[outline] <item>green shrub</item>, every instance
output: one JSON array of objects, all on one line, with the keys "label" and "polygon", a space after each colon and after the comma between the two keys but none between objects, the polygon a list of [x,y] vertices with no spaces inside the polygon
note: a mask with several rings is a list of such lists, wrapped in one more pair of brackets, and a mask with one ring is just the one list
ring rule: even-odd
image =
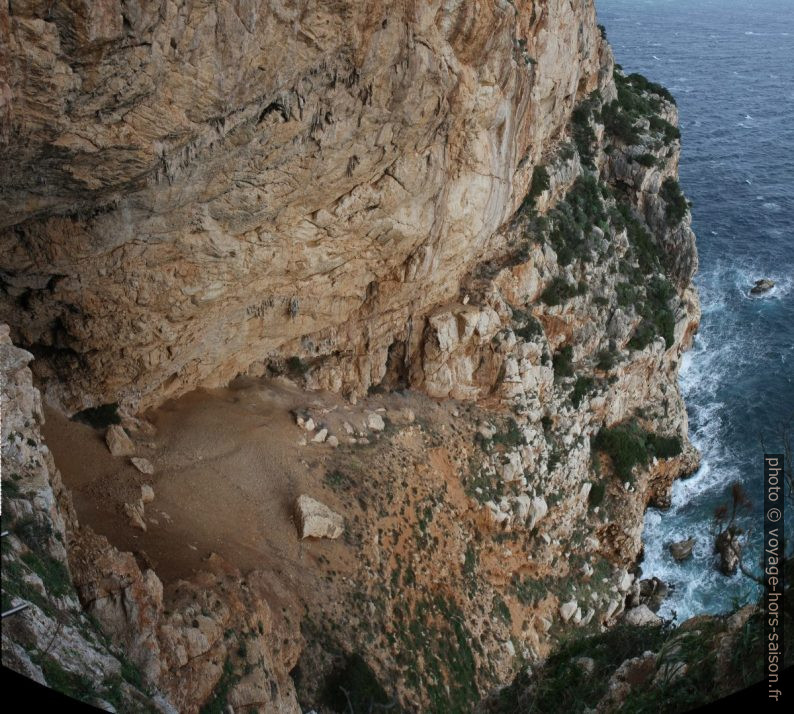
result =
[{"label": "green shrub", "polygon": [[595,383],[592,377],[579,376],[576,381],[570,396],[573,406],[578,408],[584,396],[592,390]]},{"label": "green shrub", "polygon": [[291,356],[286,361],[286,365],[288,372],[294,376],[304,376],[309,370],[308,365],[298,356]]},{"label": "green shrub", "polygon": [[639,324],[628,343],[628,348],[635,350],[643,350],[654,341],[657,334],[655,327],[650,321],[646,320]]},{"label": "green shrub", "polygon": [[681,190],[679,182],[673,178],[668,178],[663,182],[660,193],[660,196],[666,203],[665,215],[668,225],[673,226],[678,225],[684,218],[688,210],[688,203]]},{"label": "green shrub", "polygon": [[613,350],[603,350],[598,353],[596,367],[602,370],[607,371],[613,368],[616,362],[617,355]]},{"label": "green shrub", "polygon": [[[669,302],[675,294],[675,290],[668,280],[655,275],[646,286],[646,301],[639,310],[646,320],[647,329],[652,329],[654,333],[663,336],[668,349],[674,344],[674,335],[675,319],[672,311],[669,306]],[[653,334],[648,341],[653,340]]]},{"label": "green shrub", "polygon": [[669,102],[675,105],[676,101],[673,95],[663,86],[648,80],[646,77],[638,73],[631,73],[627,78],[634,88],[638,90],[655,94],[662,97]]},{"label": "green shrub", "polygon": [[632,471],[635,465],[643,466],[648,463],[649,455],[644,432],[634,423],[626,425],[621,425],[611,428],[602,428],[594,439],[593,447],[608,454],[612,461],[615,473],[622,481],[633,481]]},{"label": "green shrub", "polygon": [[637,145],[640,141],[640,135],[634,127],[635,121],[629,112],[625,111],[621,106],[618,99],[614,101],[602,109],[602,118],[606,131],[616,138],[628,145]]},{"label": "green shrub", "polygon": [[[495,700],[485,709],[490,714],[516,714],[521,711],[536,714],[551,714],[559,712],[583,712],[601,700],[607,692],[613,671],[627,660],[642,655],[645,651],[658,651],[670,631],[661,626],[634,626],[622,624],[590,637],[575,637],[560,644],[540,668],[531,671],[521,670],[511,685],[502,689]],[[594,661],[594,673],[587,673],[576,660],[586,656]]]},{"label": "green shrub", "polygon": [[40,577],[46,588],[47,593],[55,597],[59,597],[72,592],[72,585],[68,570],[64,564],[48,555],[40,555],[32,550],[21,555],[21,560],[34,572]]},{"label": "green shrub", "polygon": [[615,473],[622,481],[633,481],[632,470],[636,465],[645,466],[653,456],[663,459],[673,457],[681,453],[682,445],[680,438],[676,435],[668,437],[654,434],[641,429],[637,423],[633,421],[610,428],[602,428],[593,440],[593,448],[607,453],[612,461]]},{"label": "green shrub", "polygon": [[553,279],[549,285],[545,288],[540,297],[541,301],[548,305],[553,306],[558,305],[570,299],[578,294],[578,287],[569,283],[565,279],[558,276]]},{"label": "green shrub", "polygon": [[626,282],[621,282],[616,285],[617,302],[622,307],[627,307],[633,305],[637,302],[638,292],[638,288],[631,284]]},{"label": "green shrub", "polygon": [[572,346],[566,345],[557,352],[553,358],[553,368],[555,377],[564,377],[573,375],[573,368],[572,361],[573,351]]},{"label": "green shrub", "polygon": [[634,158],[634,161],[639,164],[647,168],[655,166],[657,161],[656,157],[652,154],[648,153],[645,153]]},{"label": "green shrub", "polygon": [[511,417],[508,418],[505,431],[500,431],[495,433],[492,439],[495,444],[500,444],[507,447],[521,446],[526,444],[526,440],[523,433],[514,419]]},{"label": "green shrub", "polygon": [[668,437],[654,434],[648,434],[647,441],[649,447],[655,456],[661,459],[672,458],[681,454],[682,450],[682,442],[680,437],[676,435]]},{"label": "green shrub", "polygon": [[199,714],[221,714],[227,710],[227,699],[230,690],[237,678],[231,660],[227,657],[224,663],[222,674],[212,693],[201,709]]},{"label": "green shrub", "polygon": [[606,486],[603,480],[592,484],[588,497],[588,503],[591,508],[599,507],[602,504],[606,490]]},{"label": "green shrub", "polygon": [[591,121],[594,113],[601,104],[600,92],[596,91],[578,105],[572,113],[571,132],[583,165],[587,167],[593,168],[594,152],[593,148],[596,138]]},{"label": "green shrub", "polygon": [[550,187],[550,178],[546,166],[541,164],[534,167],[530,191],[528,195],[534,201],[539,195]]}]

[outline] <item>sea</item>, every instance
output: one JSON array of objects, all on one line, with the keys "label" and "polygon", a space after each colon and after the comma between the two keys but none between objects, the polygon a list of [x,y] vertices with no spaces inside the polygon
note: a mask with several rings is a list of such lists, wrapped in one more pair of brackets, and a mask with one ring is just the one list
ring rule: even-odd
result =
[{"label": "sea", "polygon": [[[789,423],[794,443],[794,0],[595,0],[600,24],[604,25],[616,59],[627,73],[639,72],[667,87],[677,99],[682,137],[680,182],[691,202],[700,266],[695,280],[702,304],[702,322],[693,347],[681,363],[680,384],[687,406],[691,439],[703,456],[698,473],[675,484],[670,510],[649,509],[645,517],[643,577],[657,576],[675,587],[659,614],[679,622],[698,613],[722,613],[760,597],[760,589],[751,579],[740,574],[728,578],[717,571],[713,552],[714,510],[729,502],[732,484],[742,483],[750,502],[737,521],[746,532],[745,564],[759,573],[763,530],[763,454],[782,451],[782,430]],[[683,563],[673,561],[668,544],[692,536],[697,539],[692,559]],[[777,285],[763,297],[751,297],[748,290],[758,278],[771,278]],[[789,499],[785,520],[789,536],[794,522],[794,503]]]}]

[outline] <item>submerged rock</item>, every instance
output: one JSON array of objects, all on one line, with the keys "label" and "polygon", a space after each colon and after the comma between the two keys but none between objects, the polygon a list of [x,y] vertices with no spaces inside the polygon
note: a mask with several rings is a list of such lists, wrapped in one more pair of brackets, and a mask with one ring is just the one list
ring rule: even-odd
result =
[{"label": "submerged rock", "polygon": [[764,278],[756,281],[754,285],[750,290],[750,294],[756,295],[765,293],[772,289],[775,285],[774,281],[768,278]]},{"label": "submerged rock", "polygon": [[739,534],[730,527],[718,535],[715,542],[715,551],[719,556],[719,569],[724,575],[729,576],[734,575],[737,571],[741,555],[741,547],[738,537]]},{"label": "submerged rock", "polygon": [[680,541],[669,544],[669,549],[674,559],[679,562],[690,558],[696,541],[693,537]]},{"label": "submerged rock", "polygon": [[662,603],[669,593],[670,589],[668,585],[657,577],[651,577],[653,578],[641,580],[639,584],[640,590],[640,603],[648,606],[653,612],[657,612],[660,608]]}]

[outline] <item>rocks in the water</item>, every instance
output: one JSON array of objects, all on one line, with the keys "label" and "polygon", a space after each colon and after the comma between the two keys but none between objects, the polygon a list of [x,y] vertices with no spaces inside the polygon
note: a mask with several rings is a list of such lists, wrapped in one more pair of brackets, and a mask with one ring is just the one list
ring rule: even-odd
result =
[{"label": "rocks in the water", "polygon": [[342,517],[324,504],[306,495],[301,495],[297,500],[295,508],[298,524],[299,533],[301,538],[322,538],[337,539],[344,531],[344,521]]},{"label": "rocks in the water", "polygon": [[727,528],[718,535],[715,541],[715,551],[719,556],[719,569],[724,575],[729,576],[734,575],[737,571],[739,565],[741,554],[741,545],[739,541],[739,534],[732,528]]},{"label": "rocks in the water", "polygon": [[662,603],[669,593],[670,589],[668,585],[655,576],[651,578],[641,580],[639,584],[640,588],[640,604],[646,605],[654,612],[658,611]]},{"label": "rocks in the water", "polygon": [[775,285],[774,281],[768,278],[764,278],[756,281],[754,285],[750,290],[750,294],[756,295],[765,293],[772,289]]},{"label": "rocks in the water", "polygon": [[152,487],[147,484],[141,485],[141,501],[145,504],[153,502],[155,497],[154,491]]},{"label": "rocks in the water", "polygon": [[140,472],[147,475],[150,475],[154,473],[154,467],[152,463],[148,459],[141,457],[132,457],[130,460],[133,466]]},{"label": "rocks in the water", "polygon": [[657,625],[661,623],[661,619],[646,605],[641,605],[637,607],[629,610],[625,614],[624,619],[627,624],[638,626],[644,626]]},{"label": "rocks in the water", "polygon": [[696,543],[695,538],[691,537],[690,538],[669,544],[669,549],[671,554],[676,561],[683,561],[691,557],[692,551],[695,544]]},{"label": "rocks in the water", "polygon": [[315,435],[312,440],[313,442],[318,443],[324,443],[328,435],[328,430],[325,428],[321,428]]},{"label": "rocks in the water", "polygon": [[105,440],[110,452],[113,456],[132,456],[135,452],[135,448],[133,443],[122,426],[118,425],[110,425],[106,431]]}]

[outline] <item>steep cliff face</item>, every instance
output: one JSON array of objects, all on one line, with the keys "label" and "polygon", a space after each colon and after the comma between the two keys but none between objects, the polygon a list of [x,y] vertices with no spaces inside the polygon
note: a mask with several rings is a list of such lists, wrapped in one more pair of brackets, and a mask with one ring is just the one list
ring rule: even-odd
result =
[{"label": "steep cliff face", "polygon": [[[42,520],[59,519],[65,550],[49,542],[44,550],[69,568],[77,596],[66,608],[87,613],[180,712],[206,705],[267,711],[334,710],[335,684],[379,680],[408,711],[465,711],[527,664],[542,661],[561,638],[614,624],[645,599],[635,568],[647,504],[666,505],[672,481],[697,467],[676,378],[680,358],[698,326],[699,306],[691,281],[698,266],[688,207],[676,180],[680,147],[675,104],[663,87],[616,71],[590,2],[366,3],[137,3],[108,0],[88,5],[13,2],[3,20],[11,82],[2,92],[6,172],[1,180],[0,311],[15,340],[37,355],[31,366],[48,402],[68,412],[118,401],[135,449],[166,471],[179,461],[176,480],[190,485],[205,470],[204,452],[182,433],[158,432],[137,413],[201,385],[224,385],[237,375],[290,374],[289,393],[299,427],[281,404],[284,429],[246,420],[238,438],[257,442],[253,491],[237,491],[230,444],[213,443],[215,504],[185,509],[172,532],[141,507],[131,525],[106,527],[92,508],[79,520],[51,462],[14,510],[32,502]],[[146,554],[160,533],[205,535],[203,516],[227,501],[231,528],[253,512],[257,530],[248,541],[211,531],[202,543],[204,562],[189,578],[166,577]],[[329,502],[345,516],[344,543],[298,543],[292,522],[244,501],[295,498],[298,487]],[[12,428],[40,443],[35,392],[24,369],[25,399],[13,392]],[[9,474],[32,463],[23,439],[3,438],[4,508]],[[119,461],[109,467],[120,493],[140,486],[137,471]],[[262,380],[227,397],[249,408],[276,384]],[[94,495],[112,516],[130,505],[103,482]],[[276,557],[262,525],[287,530],[289,545]],[[49,485],[63,495],[45,509],[36,494]],[[6,343],[16,375],[30,357]],[[290,473],[281,439],[299,452]],[[84,504],[91,504],[84,481],[74,480]],[[268,477],[268,458],[284,473]],[[309,419],[323,437],[305,435]]]},{"label": "steep cliff face", "polygon": [[[80,522],[41,431],[44,420],[40,396],[28,365],[33,355],[11,345],[7,326],[0,326],[0,403],[2,419],[2,488],[3,522],[11,534],[2,540],[3,610],[26,604],[27,609],[3,622],[2,664],[50,687],[105,710],[137,712],[192,712],[213,698],[213,689],[221,683],[225,697],[232,706],[289,714],[300,711],[289,672],[300,653],[301,638],[296,626],[269,607],[270,594],[261,576],[244,577],[217,556],[210,557],[201,573],[166,588],[139,553],[121,552]],[[250,659],[245,676],[230,678],[233,668],[242,669]]]},{"label": "steep cliff face", "polygon": [[362,392],[383,378],[390,344],[418,332],[427,309],[456,293],[461,277],[524,195],[532,165],[566,124],[573,105],[612,73],[590,2],[313,2],[294,4],[240,0],[215,3],[106,1],[91,3],[12,2],[1,25],[8,81],[3,97],[3,175],[0,179],[2,315],[12,326],[15,340],[41,357],[36,367],[49,392],[71,410],[115,401],[142,408],[200,385],[220,385],[251,366],[294,355],[312,359],[336,354],[339,365],[325,380],[333,388]]}]

